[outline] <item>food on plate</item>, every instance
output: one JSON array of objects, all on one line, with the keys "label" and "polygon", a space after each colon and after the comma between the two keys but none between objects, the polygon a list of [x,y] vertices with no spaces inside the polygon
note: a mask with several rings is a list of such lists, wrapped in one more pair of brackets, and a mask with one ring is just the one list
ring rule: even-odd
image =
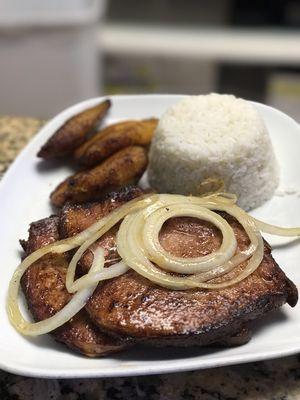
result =
[{"label": "food on plate", "polygon": [[228,95],[211,94],[209,95],[193,96],[185,98],[166,110],[160,119],[150,148],[148,177],[151,186],[160,192],[198,195],[199,191],[199,184],[209,178],[224,181],[225,191],[237,194],[239,206],[247,210],[259,206],[273,195],[278,183],[278,166],[266,126],[255,107],[245,100]]},{"label": "food on plate", "polygon": [[66,204],[61,210],[59,214],[60,220],[59,230],[63,238],[73,236],[84,230],[95,222],[127,202],[143,194],[143,191],[139,188],[134,186],[130,186],[122,189],[121,191],[111,192],[100,202],[91,202],[83,204]]},{"label": "food on plate", "polygon": [[74,154],[74,158],[82,165],[88,167],[96,165],[116,152],[126,147],[134,145],[147,146],[150,144],[153,134],[158,122],[156,118],[151,119],[123,121],[112,125],[110,125],[99,132],[77,149]]},{"label": "food on plate", "polygon": [[[64,254],[55,254],[51,253],[46,255],[38,260],[28,268],[22,278],[22,287],[30,310],[35,320],[40,321],[49,318],[63,308],[70,300],[72,296],[67,290],[65,286],[65,281],[68,264],[68,257]],[[93,324],[85,310],[81,310],[76,316],[51,333],[57,341],[63,343],[69,347],[86,355],[91,357],[103,355],[123,349],[125,344],[109,336],[104,334]],[[58,225],[60,219],[56,216],[52,216],[35,222],[30,225],[28,242],[21,242],[27,256],[42,247],[59,240]]]},{"label": "food on plate", "polygon": [[[74,338],[61,341],[87,355],[102,355],[110,351],[120,350],[122,345],[139,343],[182,346],[216,344],[235,345],[244,343],[250,338],[249,323],[286,303],[294,306],[297,301],[297,289],[276,263],[271,254],[271,248],[261,237],[260,230],[279,235],[300,235],[300,228],[286,229],[266,224],[252,218],[235,204],[236,198],[227,194],[215,194],[203,197],[183,196],[166,194],[146,193],[137,188],[107,195],[102,201],[83,205],[66,205],[57,216],[32,224],[28,242],[22,242],[25,249],[33,252],[25,258],[16,271],[10,284],[8,300],[8,314],[13,325],[23,334],[35,336],[40,334],[65,330],[79,318],[91,318],[86,328],[99,330],[112,339],[95,350],[95,342],[105,340],[95,334],[90,351],[86,351],[84,334],[80,344],[73,342]],[[37,323],[29,323],[20,315],[17,299],[19,285],[21,278],[24,292],[35,319],[49,318]],[[35,252],[35,244],[43,247]],[[59,310],[52,319],[48,317]]]},{"label": "food on plate", "polygon": [[63,181],[52,193],[50,197],[52,204],[58,207],[63,206],[66,202],[77,203],[81,203],[99,198],[105,193],[116,189],[126,185],[136,183],[145,171],[148,161],[147,152],[143,147],[137,146],[130,146],[119,151],[108,158],[99,165],[89,170],[79,172]]},{"label": "food on plate", "polygon": [[[22,335],[35,336],[50,333],[58,341],[87,356],[101,356],[122,350],[137,343],[159,346],[196,346],[215,345],[229,346],[245,344],[251,337],[251,322],[287,303],[293,307],[298,299],[297,289],[274,260],[271,247],[263,238],[261,232],[281,236],[300,236],[300,228],[283,228],[262,222],[247,214],[237,203],[247,209],[254,207],[271,197],[278,183],[278,167],[266,127],[255,108],[245,101],[233,96],[213,94],[186,98],[166,111],[157,125],[158,120],[125,121],[109,126],[78,147],[79,140],[86,140],[86,135],[100,118],[100,110],[90,109],[69,120],[44,146],[47,156],[70,154],[82,165],[90,168],[67,178],[51,194],[51,204],[61,208],[57,214],[30,224],[29,239],[20,241],[25,253],[10,282],[7,301],[7,313],[12,324]],[[126,185],[138,182],[148,165],[147,148],[155,131],[150,153],[149,179],[152,187],[147,190]],[[18,294],[21,286],[35,322],[29,322],[23,316],[18,305]],[[102,118],[111,103],[107,101],[102,104]],[[91,122],[88,130],[82,120]],[[69,147],[56,145],[69,142]]]},{"label": "food on plate", "polygon": [[38,157],[49,159],[63,157],[72,154],[76,148],[83,144],[88,135],[105,116],[111,105],[110,100],[105,100],[99,104],[80,113],[72,117],[63,124],[48,140],[42,147],[38,153]]},{"label": "food on plate", "polygon": [[[193,345],[205,345],[236,334],[251,320],[262,316],[267,312],[279,307],[286,302],[293,306],[297,298],[297,291],[295,287],[277,265],[271,255],[271,248],[265,243],[263,260],[255,272],[242,281],[232,286],[217,290],[206,291],[202,289],[187,291],[170,290],[157,286],[134,271],[130,271],[125,274],[105,282],[98,287],[87,304],[86,308],[92,320],[106,332],[111,334],[130,337],[145,343],[188,346]],[[207,255],[217,250],[221,244],[221,235],[219,230],[209,223],[188,217],[170,219],[163,226],[160,232],[160,242],[165,250],[179,257],[192,258]],[[235,232],[238,243],[238,249],[243,252],[249,245],[249,240],[244,230],[236,220],[228,215],[224,216]],[[244,262],[220,279],[211,280],[210,283],[217,282],[223,282],[235,276],[246,267]]]},{"label": "food on plate", "polygon": [[[143,191],[137,187],[129,187],[117,192],[111,192],[103,201],[83,204],[67,204],[61,209],[60,216],[60,221],[59,228],[62,238],[67,238],[78,234],[92,225],[95,221],[99,220],[122,205],[131,200],[142,195]],[[105,263],[106,267],[122,260],[117,251],[115,240],[118,229],[118,225],[112,228],[86,250],[79,261],[78,265],[82,273],[87,273],[89,270],[93,260],[93,252],[100,246],[104,249]]]}]

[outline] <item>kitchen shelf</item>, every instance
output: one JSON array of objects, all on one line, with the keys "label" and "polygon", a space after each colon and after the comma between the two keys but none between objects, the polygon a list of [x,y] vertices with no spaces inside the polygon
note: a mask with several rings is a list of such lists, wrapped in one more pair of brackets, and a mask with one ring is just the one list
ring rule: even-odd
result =
[{"label": "kitchen shelf", "polygon": [[128,55],[175,57],[182,57],[188,59],[201,59],[222,62],[288,66],[300,66],[300,30],[260,29],[245,29],[228,27],[204,29],[199,28],[165,27],[158,25],[148,25],[107,23],[99,29],[98,36],[99,47],[107,54],[114,55]]}]

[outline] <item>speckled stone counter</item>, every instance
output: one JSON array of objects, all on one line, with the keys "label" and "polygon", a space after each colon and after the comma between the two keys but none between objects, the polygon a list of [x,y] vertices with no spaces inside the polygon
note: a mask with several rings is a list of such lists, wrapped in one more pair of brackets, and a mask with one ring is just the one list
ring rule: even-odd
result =
[{"label": "speckled stone counter", "polygon": [[32,118],[24,118],[4,117],[0,117],[0,177],[1,177],[10,164],[15,158],[20,151],[26,144],[30,139],[39,129],[43,124],[43,122]]},{"label": "speckled stone counter", "polygon": [[[270,361],[175,374],[125,378],[103,379],[50,380],[25,378],[0,371],[0,400],[98,400],[141,399],[158,400],[181,399],[191,400],[195,399],[210,400],[300,400],[300,356],[294,356]],[[42,125],[41,121],[29,118],[0,117],[0,177],[4,172],[20,150]]]}]

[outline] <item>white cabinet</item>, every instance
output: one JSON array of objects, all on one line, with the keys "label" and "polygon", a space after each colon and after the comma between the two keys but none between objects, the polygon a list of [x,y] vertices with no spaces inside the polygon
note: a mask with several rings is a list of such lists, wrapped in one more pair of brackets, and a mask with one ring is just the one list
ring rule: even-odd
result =
[{"label": "white cabinet", "polygon": [[19,114],[47,118],[69,105],[82,99],[98,95],[102,88],[101,75],[101,50],[97,34],[106,2],[99,0],[0,0],[0,114]]}]

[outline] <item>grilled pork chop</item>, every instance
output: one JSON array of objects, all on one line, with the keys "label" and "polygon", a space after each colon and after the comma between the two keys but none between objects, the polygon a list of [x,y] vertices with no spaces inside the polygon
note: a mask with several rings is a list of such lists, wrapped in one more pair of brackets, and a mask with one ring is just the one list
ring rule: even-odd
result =
[{"label": "grilled pork chop", "polygon": [[[273,260],[270,247],[265,243],[264,259],[257,271],[244,281],[229,288],[216,291],[199,290],[181,291],[174,291],[162,288],[141,277],[133,271],[99,285],[86,307],[90,318],[84,309],[67,323],[53,333],[56,339],[89,356],[102,355],[125,348],[122,344],[131,341],[151,343],[155,345],[240,345],[250,340],[250,333],[247,327],[248,320],[255,319],[287,302],[293,307],[297,301],[297,290]],[[61,237],[69,237],[81,231],[114,209],[142,193],[138,188],[111,194],[105,201],[76,206],[72,205],[63,208],[59,217],[51,217],[32,224],[28,242],[21,243],[28,254],[38,248],[54,241]],[[71,298],[65,287],[67,256],[51,254],[45,256],[29,268],[22,281],[22,285],[30,308],[36,320],[41,320],[50,316],[63,307]],[[208,254],[220,245],[220,232],[209,223],[191,218],[173,218],[165,223],[160,234],[160,241],[165,249],[179,256],[190,257]],[[116,228],[113,228],[93,246],[102,245],[105,249],[107,267],[119,259],[115,244]],[[249,244],[249,240],[243,229],[233,217],[223,214],[236,232],[239,249],[243,249]],[[82,272],[87,273],[92,261],[92,253],[87,251],[81,260]],[[59,223],[60,236],[56,229]],[[97,324],[98,328],[92,323],[91,318]],[[241,264],[239,270],[245,267]],[[231,275],[237,273],[236,269]],[[107,334],[102,334],[99,329]]]},{"label": "grilled pork chop", "polygon": [[[76,205],[68,204],[63,207],[60,214],[60,222],[59,226],[60,233],[63,238],[71,237],[87,228],[92,224],[127,202],[143,194],[143,191],[137,187],[129,187],[117,192],[113,192],[102,201],[100,202],[81,204]],[[119,261],[120,257],[117,252],[115,238],[118,230],[118,226],[116,226],[104,235],[89,248],[94,251],[99,246],[104,247],[105,265],[106,267]],[[93,255],[91,251],[87,250],[79,262],[79,266],[83,273],[87,273],[93,260]]]},{"label": "grilled pork chop", "polygon": [[[293,307],[297,301],[297,288],[284,274],[272,257],[270,247],[265,243],[263,260],[256,272],[243,281],[233,286],[220,290],[206,290],[172,291],[156,285],[132,271],[99,285],[86,307],[91,319],[104,331],[117,337],[131,337],[134,341],[146,342],[158,345],[203,345],[223,342],[230,343],[229,337],[250,338],[244,329],[250,320],[256,319],[288,302]],[[173,218],[165,223],[160,234],[161,244],[166,250],[178,256],[191,257],[205,255],[217,249],[220,245],[221,239],[220,232],[210,223],[191,218]],[[84,206],[69,206],[62,211],[61,219],[65,236],[74,235],[74,227],[79,225],[74,221],[80,221],[80,229],[85,229],[93,222],[104,215],[103,210],[107,210],[112,200],[107,198],[106,202],[92,204]],[[223,213],[235,232],[240,250],[245,249],[249,244],[249,239],[241,225],[233,218]],[[118,257],[115,246],[115,231],[111,230],[106,234],[105,243],[110,243],[110,252],[114,258]],[[231,278],[244,268],[246,264],[244,263],[219,280]],[[91,254],[80,264],[84,272],[88,271],[92,258]],[[119,203],[117,194],[113,199],[114,207],[123,204],[126,196]],[[103,245],[100,238],[98,245]]]},{"label": "grilled pork chop", "polygon": [[[50,254],[44,256],[27,269],[22,279],[22,287],[30,309],[36,321],[39,321],[48,318],[64,307],[68,303],[72,296],[65,288],[66,269],[69,261],[66,254]],[[56,340],[65,344],[69,347],[91,357],[96,356],[102,356],[112,352],[118,351],[125,347],[121,342],[104,334],[93,324],[85,310],[81,310],[77,315],[68,322],[54,331],[53,334]],[[54,216],[32,223],[29,230],[29,238],[27,242],[23,241],[21,243],[27,255],[41,247],[59,240],[58,229],[58,217]]]},{"label": "grilled pork chop", "polygon": [[[271,255],[271,248],[265,243],[263,261],[257,270],[250,276],[241,282],[221,290],[203,290],[199,289],[184,291],[175,291],[163,288],[151,283],[133,271],[99,285],[86,307],[89,314],[94,322],[102,329],[114,335],[127,335],[138,341],[149,342],[153,344],[196,345],[205,345],[221,340],[224,336],[233,335],[251,320],[256,319],[288,302],[293,307],[297,301],[297,289],[275,262]],[[191,218],[173,218],[164,225],[160,234],[160,242],[165,249],[178,256],[189,257],[204,255],[219,248],[221,237],[219,232],[213,225]],[[249,240],[245,232],[235,219],[227,215],[223,215],[233,228],[237,237],[239,250],[244,250],[249,244]],[[221,281],[233,277],[245,267],[245,262],[227,274],[217,280]]]}]

